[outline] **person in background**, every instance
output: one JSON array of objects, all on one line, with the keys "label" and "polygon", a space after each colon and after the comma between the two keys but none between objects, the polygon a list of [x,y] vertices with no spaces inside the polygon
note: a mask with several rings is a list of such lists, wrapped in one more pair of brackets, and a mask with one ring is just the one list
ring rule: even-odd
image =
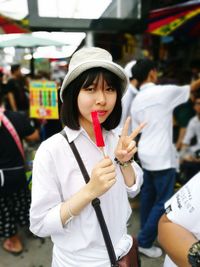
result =
[{"label": "person in background", "polygon": [[174,130],[178,131],[177,132],[175,137],[174,135],[174,141],[177,151],[180,151],[182,145],[183,139],[185,135],[187,126],[188,126],[189,121],[195,114],[193,107],[194,103],[193,102],[193,96],[191,95],[190,99],[185,103],[182,104],[175,109],[173,115],[174,113]]},{"label": "person in background", "polygon": [[200,215],[200,203],[199,199],[200,179],[200,172],[199,172],[192,178],[173,195],[165,204],[165,214],[160,218],[158,228],[158,240],[161,245],[167,254],[165,258],[164,267],[200,267],[200,225],[199,221]]},{"label": "person in background", "polygon": [[3,69],[0,68],[0,95],[3,97],[5,93],[5,89],[4,76]]},{"label": "person in background", "polygon": [[199,91],[195,96],[194,104],[194,108],[196,115],[191,119],[190,120],[188,125],[186,129],[186,133],[183,139],[182,145],[180,153],[181,166],[181,170],[184,172],[184,176],[188,179],[189,179],[193,176],[199,171],[200,171],[200,96]]},{"label": "person in background", "polygon": [[138,156],[144,172],[144,181],[140,195],[140,201],[141,229],[138,236],[139,251],[149,257],[158,257],[162,255],[162,250],[153,244],[157,236],[157,231],[158,221],[160,217],[164,212],[164,203],[173,195],[176,173],[176,167],[175,148],[172,142],[172,115],[175,107],[188,100],[191,91],[197,90],[200,85],[200,79],[191,83],[191,85],[180,86],[172,85],[156,85],[158,73],[155,62],[148,59],[142,59],[137,61],[132,70],[133,78],[137,79],[140,86],[139,91],[132,104],[131,113],[133,128],[145,121],[146,125],[142,131],[138,145]]},{"label": "person in background", "polygon": [[[125,122],[128,117],[129,116],[131,115],[130,112],[132,102],[137,94],[138,93],[137,86],[138,83],[137,80],[132,78],[132,68],[135,64],[136,62],[137,61],[133,60],[128,63],[127,64],[124,69],[125,72],[129,78],[129,85],[127,90],[124,95],[122,99],[122,114],[119,126],[116,129],[116,131],[120,134]],[[133,129],[129,129],[129,134],[132,130]]]},{"label": "person in background", "polygon": [[6,125],[5,119],[11,123],[12,127],[21,141],[24,139],[28,142],[37,141],[39,138],[39,133],[30,124],[26,116],[20,113],[7,110],[5,110],[2,100],[2,95],[0,95],[0,237],[4,239],[2,245],[5,250],[16,255],[23,251],[23,245],[18,233],[18,223],[22,226],[29,226],[29,216],[30,194],[27,184],[24,165],[24,160],[15,140]]},{"label": "person in background", "polygon": [[[182,149],[189,148],[190,146],[191,152],[195,153],[196,151],[200,149],[200,94],[199,94],[195,96],[194,104],[194,108],[196,115],[191,119],[190,120],[186,130],[186,133],[183,140]],[[195,138],[196,138],[196,142],[193,146],[192,143],[192,139]]]},{"label": "person in background", "polygon": [[[65,126],[64,131],[70,142],[74,142],[90,177],[90,181],[86,184],[69,144],[60,133],[54,135],[42,143],[36,154],[33,167],[32,198],[30,213],[30,230],[36,235],[42,237],[50,236],[54,244],[53,248],[52,267],[75,267],[80,266],[107,267],[111,265],[103,237],[95,211],[91,203],[95,198],[100,197],[101,207],[114,248],[117,259],[127,254],[132,245],[132,239],[127,233],[127,221],[131,213],[131,209],[128,199],[128,192],[131,197],[135,197],[139,191],[143,180],[141,168],[132,160],[137,149],[133,140],[143,126],[142,124],[128,136],[129,118],[126,122],[120,138],[113,130],[119,123],[122,111],[121,98],[128,85],[128,79],[121,67],[112,61],[112,55],[107,51],[97,47],[91,47],[81,49],[74,53],[69,64],[69,70],[63,82],[60,93],[62,103],[61,114],[62,121]],[[97,146],[91,115],[95,110],[101,125],[105,144],[103,148],[106,156],[102,154],[102,149]]]},{"label": "person in background", "polygon": [[6,86],[7,98],[7,104],[6,108],[13,111],[18,111],[23,112],[26,114],[28,113],[29,107],[29,103],[28,92],[26,86],[25,77],[22,75],[21,70],[21,66],[18,64],[13,64],[15,65],[11,65],[11,77],[8,81]]}]

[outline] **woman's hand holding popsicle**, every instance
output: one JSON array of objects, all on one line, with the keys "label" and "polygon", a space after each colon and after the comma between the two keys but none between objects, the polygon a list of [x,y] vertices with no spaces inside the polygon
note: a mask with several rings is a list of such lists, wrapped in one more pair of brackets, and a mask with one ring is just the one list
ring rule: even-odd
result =
[{"label": "woman's hand holding popsicle", "polygon": [[116,178],[115,167],[113,163],[109,157],[104,154],[103,148],[105,145],[103,138],[103,136],[101,126],[98,118],[98,114],[97,111],[93,111],[92,113],[91,111],[91,116],[92,120],[96,143],[97,146],[103,151],[104,157],[102,160],[95,165],[92,171],[90,180],[88,184],[87,183],[87,188],[89,193],[89,197],[90,197],[92,201],[93,199],[102,195],[106,192],[113,186],[116,181]]},{"label": "woman's hand holding popsicle", "polygon": [[96,164],[92,171],[90,180],[88,184],[87,185],[91,199],[91,200],[102,195],[106,192],[113,186],[116,181],[116,178],[115,167],[113,163],[110,158],[106,156],[106,157]]},{"label": "woman's hand holding popsicle", "polygon": [[122,130],[122,133],[115,151],[115,156],[120,163],[124,163],[129,161],[134,155],[137,151],[136,143],[134,140],[139,133],[146,124],[147,123],[143,123],[138,126],[130,135],[128,135],[128,131],[131,118],[129,116],[126,120],[126,121]]}]

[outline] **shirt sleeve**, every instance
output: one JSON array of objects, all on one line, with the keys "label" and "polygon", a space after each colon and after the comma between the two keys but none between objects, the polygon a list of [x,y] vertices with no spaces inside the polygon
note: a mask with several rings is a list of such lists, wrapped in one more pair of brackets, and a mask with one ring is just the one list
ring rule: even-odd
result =
[{"label": "shirt sleeve", "polygon": [[134,185],[130,187],[128,187],[126,186],[127,191],[128,195],[130,198],[134,198],[140,191],[140,189],[143,183],[143,172],[140,166],[135,162],[133,162],[132,166],[134,169],[136,177],[136,181]]},{"label": "shirt sleeve", "polygon": [[163,101],[168,108],[168,109],[172,110],[179,105],[186,102],[189,98],[190,94],[190,86],[188,85],[183,86],[169,85],[165,85],[167,86],[163,86],[163,90],[165,90],[165,92],[162,91],[163,98]]},{"label": "shirt sleeve", "polygon": [[32,193],[32,199],[30,213],[30,230],[36,235],[41,237],[45,237],[57,233],[63,234],[63,228],[60,215],[60,208],[62,201],[61,197],[61,193],[59,189],[59,185],[56,174],[55,167],[53,160],[48,150],[42,144],[38,150],[35,157],[33,167]]}]

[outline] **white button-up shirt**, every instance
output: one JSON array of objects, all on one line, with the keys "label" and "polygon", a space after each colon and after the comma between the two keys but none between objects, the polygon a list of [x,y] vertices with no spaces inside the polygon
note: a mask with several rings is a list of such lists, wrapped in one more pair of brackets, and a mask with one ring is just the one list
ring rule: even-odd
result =
[{"label": "white button-up shirt", "polygon": [[140,140],[138,146],[138,155],[140,159],[143,168],[149,170],[162,170],[176,167],[175,153],[175,149],[172,143],[172,117],[173,109],[177,106],[187,101],[189,97],[190,90],[189,86],[161,85],[156,85],[152,83],[146,83],[141,87],[139,92],[135,98],[132,104],[131,112],[132,116],[132,128],[145,121],[148,124],[143,128]]},{"label": "white button-up shirt", "polygon": [[[42,143],[37,152],[34,160],[33,169],[32,196],[32,200],[30,214],[30,230],[35,234],[42,237],[51,236],[54,245],[53,256],[53,267],[84,267],[88,266],[97,267],[103,267],[110,266],[108,255],[96,215],[94,209],[91,204],[87,205],[78,216],[74,217],[63,227],[60,216],[60,207],[62,202],[68,199],[77,192],[85,185],[85,181],[69,145],[61,134],[57,134]],[[126,223],[131,213],[130,205],[128,200],[127,191],[131,198],[138,194],[143,181],[141,168],[135,163],[132,163],[136,173],[136,183],[130,188],[126,187],[124,181],[122,174],[118,165],[116,167],[117,182],[104,194],[100,198],[102,211],[117,255],[122,254],[127,252],[131,245],[129,236],[127,234]],[[66,132],[70,142],[74,141],[90,176],[93,166],[103,158],[102,152],[90,138],[84,130],[75,131],[65,127]],[[118,141],[118,136],[112,131],[104,131],[105,153],[114,161],[114,150]]]}]

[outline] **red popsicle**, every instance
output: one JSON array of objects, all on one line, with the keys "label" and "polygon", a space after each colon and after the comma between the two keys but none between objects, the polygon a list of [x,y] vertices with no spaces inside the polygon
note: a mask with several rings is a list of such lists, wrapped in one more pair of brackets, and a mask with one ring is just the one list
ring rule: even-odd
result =
[{"label": "red popsicle", "polygon": [[103,138],[101,127],[98,117],[98,115],[97,111],[92,111],[91,114],[93,125],[96,141],[96,145],[99,147],[104,147],[105,145]]}]

